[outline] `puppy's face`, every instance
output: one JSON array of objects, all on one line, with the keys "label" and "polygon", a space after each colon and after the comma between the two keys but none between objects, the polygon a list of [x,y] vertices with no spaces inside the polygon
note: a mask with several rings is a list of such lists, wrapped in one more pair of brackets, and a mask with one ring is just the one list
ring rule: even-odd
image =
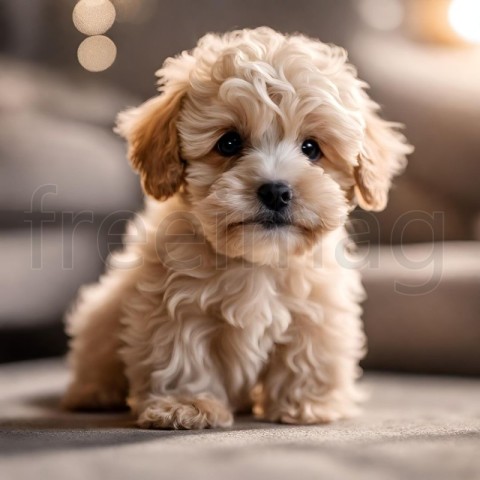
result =
[{"label": "puppy's face", "polygon": [[222,37],[207,34],[192,53],[169,59],[159,73],[165,82],[164,93],[134,110],[121,114],[118,130],[130,141],[130,159],[141,174],[146,192],[160,199],[179,191],[184,196],[203,228],[206,237],[218,252],[233,257],[242,257],[257,263],[276,263],[289,254],[301,254],[313,246],[323,234],[343,225],[349,212],[356,202],[369,209],[382,209],[385,205],[391,177],[401,168],[409,148],[400,134],[376,115],[377,106],[366,95],[352,67],[347,64],[344,51],[301,36],[284,37],[268,28],[230,33]]},{"label": "puppy's face", "polygon": [[[285,255],[302,252],[313,245],[321,234],[344,224],[349,207],[348,195],[353,183],[353,175],[333,146],[342,147],[341,136],[349,126],[338,128],[343,119],[325,105],[326,97],[322,89],[308,88],[306,74],[311,82],[311,73],[305,71],[305,66],[292,66],[283,72],[285,78],[281,79],[278,70],[285,59],[272,57],[265,60],[243,60],[237,51],[220,57],[222,62],[229,61],[230,65],[214,85],[209,78],[209,92],[192,90],[186,98],[178,125],[182,144],[182,156],[186,161],[186,191],[191,201],[193,211],[202,223],[206,236],[217,250],[230,256],[242,256],[254,262],[276,262]],[[359,125],[356,131],[347,133],[353,137],[362,133]],[[337,126],[338,135],[328,124],[334,122]],[[361,138],[351,139],[359,144]],[[343,151],[344,156],[353,153]]]}]

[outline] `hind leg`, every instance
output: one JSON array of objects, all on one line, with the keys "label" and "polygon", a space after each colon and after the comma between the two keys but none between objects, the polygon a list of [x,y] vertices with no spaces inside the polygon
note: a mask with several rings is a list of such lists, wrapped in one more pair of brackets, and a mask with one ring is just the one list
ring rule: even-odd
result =
[{"label": "hind leg", "polygon": [[98,410],[126,408],[126,399],[128,392],[128,386],[123,364],[119,356],[120,340],[120,334],[121,300],[129,288],[125,281],[111,274],[102,278],[100,283],[86,288],[81,294],[77,306],[67,319],[67,331],[72,338],[70,345],[69,361],[73,374],[73,378],[62,400],[62,407],[71,410]]}]

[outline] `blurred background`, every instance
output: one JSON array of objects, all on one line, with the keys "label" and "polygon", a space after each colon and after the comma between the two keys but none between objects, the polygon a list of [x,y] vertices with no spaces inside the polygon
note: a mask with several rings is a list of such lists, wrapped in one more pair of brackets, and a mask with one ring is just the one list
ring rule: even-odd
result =
[{"label": "blurred background", "polygon": [[143,204],[138,180],[127,165],[124,143],[111,132],[116,112],[156,94],[154,73],[166,57],[192,47],[205,32],[266,25],[284,32],[299,32],[346,47],[362,78],[371,85],[371,96],[381,104],[386,118],[405,123],[408,140],[416,147],[406,174],[397,180],[388,209],[377,215],[356,211],[352,229],[361,253],[360,262],[368,294],[364,315],[370,350],[364,366],[372,369],[466,375],[480,375],[480,46],[480,0],[155,0],[65,0],[0,0],[0,363],[62,354],[67,347],[61,320],[81,283],[94,281],[103,270],[109,252],[120,245],[125,222]]}]

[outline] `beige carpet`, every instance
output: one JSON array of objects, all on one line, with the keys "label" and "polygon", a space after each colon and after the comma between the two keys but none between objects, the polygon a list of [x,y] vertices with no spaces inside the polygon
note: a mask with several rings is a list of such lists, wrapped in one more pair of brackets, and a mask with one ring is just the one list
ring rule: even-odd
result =
[{"label": "beige carpet", "polygon": [[361,418],[328,426],[303,427],[272,425],[256,421],[249,417],[240,417],[232,429],[195,432],[149,431],[137,429],[128,414],[71,414],[60,412],[56,407],[59,395],[67,379],[63,364],[58,361],[43,361],[0,366],[0,479],[5,480],[42,479],[50,480],[103,479],[173,479],[248,480],[252,479],[299,480],[307,479],[318,480],[378,480],[402,479],[409,480],[480,480],[480,379],[463,379],[370,374],[365,377],[364,384],[371,397]]}]

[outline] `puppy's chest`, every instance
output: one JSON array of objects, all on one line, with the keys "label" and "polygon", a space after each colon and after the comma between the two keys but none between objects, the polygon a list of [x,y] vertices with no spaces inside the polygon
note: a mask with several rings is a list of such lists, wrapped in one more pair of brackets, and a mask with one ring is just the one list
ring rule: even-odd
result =
[{"label": "puppy's chest", "polygon": [[312,281],[307,272],[283,270],[270,267],[247,266],[241,264],[223,270],[218,270],[209,276],[197,276],[187,275],[183,278],[175,273],[175,282],[169,282],[171,287],[166,293],[166,304],[170,298],[183,298],[189,305],[189,310],[193,308],[210,319],[217,322],[219,327],[230,327],[247,335],[252,335],[260,339],[266,336],[272,341],[279,340],[292,321],[293,317],[300,314],[317,315],[319,307],[311,298]]}]

